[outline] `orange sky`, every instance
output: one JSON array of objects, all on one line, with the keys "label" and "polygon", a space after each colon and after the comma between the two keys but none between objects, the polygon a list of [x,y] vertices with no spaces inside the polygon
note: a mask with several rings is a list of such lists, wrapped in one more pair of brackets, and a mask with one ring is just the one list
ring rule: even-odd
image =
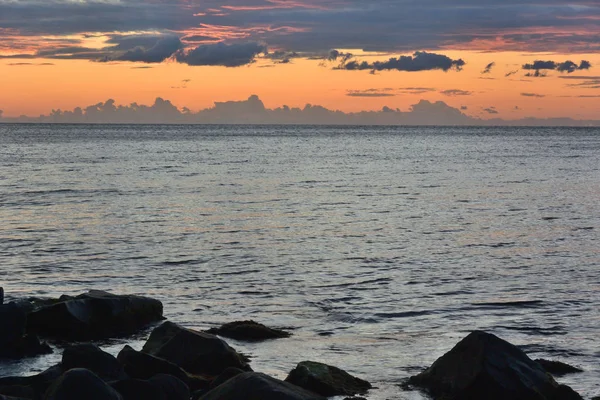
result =
[{"label": "orange sky", "polygon": [[[385,106],[406,110],[421,99],[433,101],[441,100],[455,107],[467,106],[465,113],[474,116],[513,119],[529,116],[543,117],[570,116],[579,119],[594,119],[598,117],[600,98],[575,96],[600,95],[600,89],[568,87],[583,81],[563,78],[594,75],[593,70],[568,74],[551,71],[545,78],[526,78],[522,70],[506,79],[505,74],[518,69],[521,64],[544,58],[565,60],[573,57],[559,54],[523,54],[508,52],[491,54],[483,52],[447,51],[443,53],[451,58],[462,57],[467,63],[462,71],[424,71],[418,72],[384,71],[371,74],[367,71],[344,71],[334,70],[335,63],[324,64],[317,60],[296,59],[290,64],[273,65],[270,60],[259,60],[254,64],[233,68],[209,66],[190,66],[173,62],[166,62],[146,66],[128,62],[98,63],[85,60],[26,60],[35,65],[16,65],[16,59],[0,60],[0,107],[6,116],[17,116],[23,114],[34,116],[56,109],[72,109],[78,106],[85,106],[112,98],[119,104],[139,103],[148,105],[158,96],[171,100],[176,106],[185,106],[195,111],[212,106],[213,102],[247,98],[250,94],[257,94],[269,109],[283,105],[300,106],[310,103],[345,111],[377,110]],[[360,97],[348,96],[348,91],[362,91],[368,89],[376,89],[394,96],[378,97]],[[579,58],[588,60],[594,65],[600,65],[600,55],[582,53]],[[480,73],[493,58],[496,64],[489,74]],[[441,93],[449,90],[470,92],[463,95],[448,95]],[[361,60],[382,59],[381,56],[362,56]],[[494,107],[499,114],[491,114],[482,110]],[[412,88],[432,89],[420,93]],[[524,92],[535,96],[525,97]],[[49,62],[54,65],[38,65]]]}]

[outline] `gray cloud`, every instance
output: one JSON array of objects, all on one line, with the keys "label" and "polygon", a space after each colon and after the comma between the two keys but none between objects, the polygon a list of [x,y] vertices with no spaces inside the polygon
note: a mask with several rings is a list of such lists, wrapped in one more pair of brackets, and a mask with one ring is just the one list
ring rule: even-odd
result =
[{"label": "gray cloud", "polygon": [[391,88],[387,88],[379,89],[371,88],[373,89],[357,90],[348,90],[345,96],[354,97],[391,97],[395,96],[394,90]]},{"label": "gray cloud", "polygon": [[569,60],[564,62],[547,61],[537,60],[532,63],[523,64],[522,69],[527,70],[533,70],[537,72],[544,70],[555,70],[560,72],[564,72],[571,73],[577,70],[586,70],[590,69],[592,65],[589,61],[582,60],[579,65]]},{"label": "gray cloud", "polygon": [[183,48],[183,44],[178,36],[165,36],[154,40],[154,44],[150,47],[147,48],[139,46],[127,51],[124,54],[114,59],[120,61],[142,62],[147,63],[160,63],[173,55],[174,53]]},{"label": "gray cloud", "polygon": [[440,91],[440,93],[446,96],[468,96],[473,94],[471,93],[473,92],[459,89],[448,89],[450,90],[446,90]]},{"label": "gray cloud", "polygon": [[444,55],[422,51],[418,51],[411,56],[402,56],[398,58],[391,58],[386,61],[377,61],[370,63],[366,61],[359,61],[353,60],[341,63],[336,69],[353,70],[371,70],[376,71],[393,70],[413,72],[422,71],[437,70],[447,71],[453,69],[459,72],[466,63],[462,59],[454,60]]},{"label": "gray cloud", "polygon": [[495,62],[490,62],[492,63],[487,64],[483,71],[482,70],[481,74],[489,74],[495,65]]},{"label": "gray cloud", "polygon": [[484,108],[483,111],[489,114],[494,114],[492,115],[499,114],[499,113],[494,107],[490,107],[488,108]]},{"label": "gray cloud", "polygon": [[267,51],[266,45],[258,43],[237,43],[231,44],[218,43],[214,44],[201,45],[189,51],[181,50],[175,53],[175,59],[179,62],[194,66],[215,66],[236,67],[249,64],[254,62],[256,56]]},{"label": "gray cloud", "polygon": [[529,97],[542,98],[546,96],[544,95],[534,93],[530,93],[524,92],[526,93],[521,93],[521,96],[525,97]]}]

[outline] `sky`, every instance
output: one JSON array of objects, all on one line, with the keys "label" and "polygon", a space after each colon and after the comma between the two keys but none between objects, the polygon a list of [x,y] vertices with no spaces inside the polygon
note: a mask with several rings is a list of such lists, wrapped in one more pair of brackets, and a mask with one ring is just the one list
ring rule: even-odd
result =
[{"label": "sky", "polygon": [[473,120],[565,117],[580,120],[600,120],[600,1],[518,0],[229,0],[0,0],[0,117],[37,116],[109,103],[131,108],[144,104],[150,106],[163,99],[186,115],[232,101],[243,102],[255,95],[268,110],[284,107],[305,109],[307,103],[347,113],[392,110],[409,113],[427,104],[442,104]]}]

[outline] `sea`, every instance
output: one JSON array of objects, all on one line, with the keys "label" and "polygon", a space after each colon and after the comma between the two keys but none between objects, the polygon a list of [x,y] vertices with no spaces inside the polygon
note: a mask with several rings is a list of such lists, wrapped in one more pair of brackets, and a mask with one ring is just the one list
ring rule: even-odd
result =
[{"label": "sea", "polygon": [[[24,125],[0,125],[0,281],[8,301],[31,296],[52,297],[95,289],[154,297],[162,301],[166,318],[189,328],[205,329],[232,321],[250,319],[294,332],[291,338],[251,344],[227,339],[234,348],[252,357],[252,369],[283,378],[301,360],[323,361],[370,381],[375,387],[366,397],[371,400],[427,398],[418,392],[404,392],[399,384],[429,365],[474,329],[488,331],[522,348],[531,357],[563,361],[582,368],[585,372],[556,378],[589,398],[600,395],[600,128],[411,127],[98,125]],[[59,347],[52,355],[0,364],[0,376],[35,374],[61,360]],[[116,355],[125,343],[139,349],[148,335],[146,331],[132,337],[99,343],[102,348]]]}]

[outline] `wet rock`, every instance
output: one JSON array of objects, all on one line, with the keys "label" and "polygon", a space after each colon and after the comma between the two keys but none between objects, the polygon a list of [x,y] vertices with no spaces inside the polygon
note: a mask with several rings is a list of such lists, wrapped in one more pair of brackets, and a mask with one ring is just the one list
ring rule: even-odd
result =
[{"label": "wet rock", "polygon": [[36,375],[24,377],[8,377],[0,378],[0,393],[4,394],[17,393],[21,393],[21,396],[26,393],[33,393],[35,399],[41,398],[54,381],[60,377],[64,372],[61,365],[56,365]]},{"label": "wet rock", "polygon": [[545,371],[553,375],[559,376],[562,375],[574,373],[579,373],[584,371],[579,368],[570,365],[559,361],[555,361],[542,359],[536,359],[535,361],[543,367]]},{"label": "wet rock", "polygon": [[234,377],[223,383],[199,398],[201,400],[232,400],[249,399],[272,400],[325,400],[325,398],[287,382],[281,381],[261,373],[249,372],[245,372]]},{"label": "wet rock", "polygon": [[261,341],[271,339],[291,337],[290,333],[282,330],[270,328],[264,325],[251,320],[248,321],[238,321],[225,324],[218,328],[212,328],[206,331],[209,333],[242,341]]},{"label": "wet rock", "polygon": [[299,363],[289,374],[285,381],[301,387],[324,396],[350,395],[363,394],[371,388],[371,383],[353,376],[338,368],[321,363],[309,361],[305,361]]},{"label": "wet rock", "polygon": [[28,331],[37,334],[58,340],[73,341],[82,341],[122,336],[133,333],[153,322],[163,319],[162,315],[163,307],[160,301],[145,297],[129,295],[115,295],[102,291],[92,291],[72,298],[68,297],[54,304],[44,306],[29,313],[27,327]]},{"label": "wet rock", "polygon": [[189,375],[183,369],[171,362],[143,352],[139,352],[127,345],[118,354],[117,359],[124,368],[126,374],[132,378],[147,380],[159,374],[165,374],[173,376],[181,380],[193,391],[203,389],[209,387],[210,381],[202,378]]},{"label": "wet rock", "polygon": [[67,347],[64,351],[62,357],[62,367],[66,370],[77,368],[82,368],[90,370],[101,378],[106,381],[124,379],[127,377],[123,367],[115,357],[108,353],[101,350],[97,345],[89,344],[78,344]]},{"label": "wet rock", "polygon": [[45,395],[44,400],[123,400],[122,396],[91,371],[84,369],[73,369],[66,372],[54,382]]},{"label": "wet rock", "polygon": [[203,375],[216,376],[229,367],[239,368],[245,370],[250,370],[245,357],[238,353],[224,341],[213,335],[206,333],[184,328],[171,322],[166,322],[154,329],[142,350],[144,352],[169,361],[177,365],[189,373]]},{"label": "wet rock", "polygon": [[245,371],[242,370],[237,368],[229,367],[224,370],[221,374],[212,381],[210,385],[210,389],[213,389],[218,386],[237,375],[244,373]]},{"label": "wet rock", "polygon": [[111,383],[112,388],[120,394],[123,400],[167,400],[166,394],[164,392],[148,381],[136,379],[128,379],[126,380],[117,381]]},{"label": "wet rock", "polygon": [[189,400],[191,396],[190,390],[188,386],[181,380],[171,375],[163,374],[158,374],[147,380],[152,384],[164,392],[167,400]]},{"label": "wet rock", "polygon": [[36,392],[33,388],[26,386],[0,386],[0,399],[3,399],[2,395],[6,397],[3,398],[10,399],[16,398],[23,399],[35,399],[39,397]]},{"label": "wet rock", "polygon": [[491,400],[581,400],[580,396],[566,385],[560,385],[537,363],[532,360],[522,351],[515,346],[491,334],[476,330],[463,339],[452,349],[433,363],[427,370],[409,379],[409,384],[426,390],[436,399],[453,400],[451,399],[472,400],[484,399]]},{"label": "wet rock", "polygon": [[0,287],[0,305],[3,305],[4,301],[4,291],[3,287]]},{"label": "wet rock", "polygon": [[52,352],[51,348],[46,344],[40,342],[36,335],[26,335],[27,314],[19,307],[14,303],[0,305],[0,358],[5,358],[16,359],[35,356],[42,354],[47,354]]},{"label": "wet rock", "polygon": [[30,398],[16,397],[0,394],[0,400],[30,400]]}]

